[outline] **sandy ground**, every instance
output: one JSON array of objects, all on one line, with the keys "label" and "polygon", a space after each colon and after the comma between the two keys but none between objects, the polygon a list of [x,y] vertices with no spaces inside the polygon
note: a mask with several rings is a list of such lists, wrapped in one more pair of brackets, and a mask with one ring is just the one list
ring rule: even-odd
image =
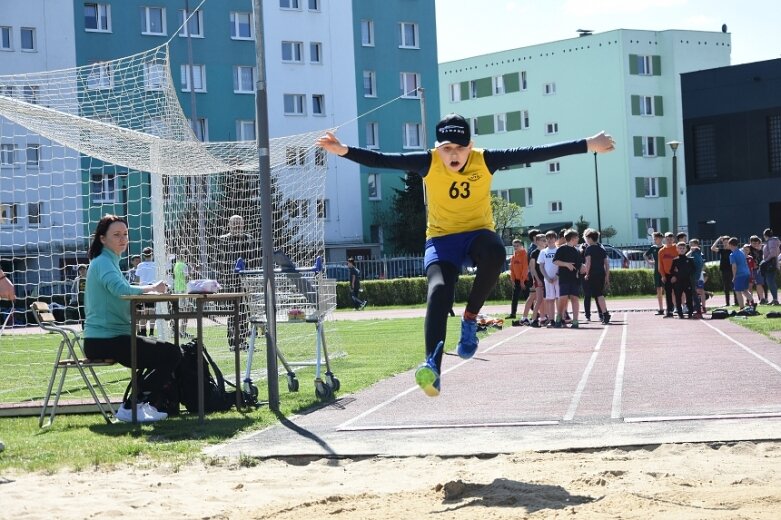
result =
[{"label": "sandy ground", "polygon": [[781,519],[781,442],[754,443],[742,442],[733,444],[690,444],[602,450],[593,452],[521,453],[482,458],[375,458],[360,460],[275,460],[213,461],[170,468],[140,464],[112,470],[89,470],[52,474],[0,474],[0,518],[41,518],[74,519],[79,518],[296,519],[315,518],[374,519],[413,519],[431,515],[439,519],[475,519],[564,518]]}]

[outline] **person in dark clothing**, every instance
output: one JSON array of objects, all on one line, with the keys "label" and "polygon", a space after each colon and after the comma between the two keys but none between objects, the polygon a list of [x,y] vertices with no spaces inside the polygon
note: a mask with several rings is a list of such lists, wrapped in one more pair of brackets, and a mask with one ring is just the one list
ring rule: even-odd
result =
[{"label": "person in dark clothing", "polygon": [[583,235],[587,245],[584,253],[585,261],[584,267],[585,271],[585,280],[589,288],[590,293],[596,304],[600,319],[603,324],[608,324],[611,316],[607,309],[604,294],[605,289],[609,283],[609,260],[606,252],[599,242],[600,232],[590,228],[585,230]]},{"label": "person in dark clothing", "polygon": [[[731,252],[729,249],[728,244],[730,237],[725,235],[720,237],[714,241],[711,247],[711,251],[717,254],[719,259],[719,270],[721,274],[726,306],[730,306],[730,295],[733,294],[733,277],[732,268],[729,260]],[[734,299],[735,303],[737,303],[737,298]]]},{"label": "person in dark clothing", "polygon": [[[564,233],[565,243],[556,250],[553,261],[558,267],[559,289],[558,314],[562,319],[567,309],[567,304],[572,301],[572,317],[571,328],[579,328],[578,316],[579,312],[579,295],[580,291],[579,274],[582,262],[580,253],[576,247],[578,240],[578,232],[570,228]],[[555,327],[558,328],[564,325],[557,321]]]},{"label": "person in dark clothing", "polygon": [[353,305],[356,310],[363,310],[368,301],[360,299],[360,291],[361,275],[360,270],[356,267],[354,259],[352,257],[347,259],[347,265],[349,273],[350,290],[350,294]]},{"label": "person in dark clothing", "polygon": [[[679,318],[683,318],[682,295],[685,295],[687,302],[692,302],[692,277],[695,271],[695,264],[693,259],[687,256],[687,242],[678,242],[676,246],[679,255],[673,260],[670,272],[671,280],[675,297],[676,310]],[[691,305],[687,310],[688,318],[692,318],[693,309]]]},{"label": "person in dark clothing", "polygon": [[461,336],[456,350],[463,359],[470,359],[478,349],[477,316],[501,273],[506,257],[504,245],[496,231],[490,204],[491,184],[494,173],[512,165],[550,160],[557,157],[590,152],[608,152],[614,149],[614,140],[603,132],[587,139],[536,147],[486,150],[474,148],[469,123],[459,114],[447,114],[436,126],[436,141],[434,149],[407,153],[385,153],[343,145],[330,131],[317,140],[317,145],[329,152],[369,167],[393,169],[416,173],[422,177],[427,195],[427,225],[424,263],[428,282],[427,310],[424,325],[426,360],[416,371],[416,382],[428,396],[439,396],[441,362],[447,326],[447,315],[452,306],[455,286],[463,265],[468,261],[478,268],[467,302],[461,325]]},{"label": "person in dark clothing", "polygon": [[[232,215],[228,221],[228,233],[219,236],[218,240],[220,256],[218,268],[223,291],[228,292],[242,292],[241,276],[239,274],[240,270],[259,268],[260,253],[257,240],[250,234],[244,231],[244,219],[239,215]],[[243,301],[240,306],[239,321],[239,338],[234,338],[234,318],[232,314],[228,317],[227,335],[230,349],[241,348],[246,348],[246,342],[249,332],[248,324],[249,312],[247,303]]]}]

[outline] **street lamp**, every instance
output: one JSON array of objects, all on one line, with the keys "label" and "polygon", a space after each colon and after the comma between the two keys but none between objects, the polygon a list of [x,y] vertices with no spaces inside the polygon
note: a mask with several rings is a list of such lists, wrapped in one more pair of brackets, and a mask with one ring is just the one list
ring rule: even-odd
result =
[{"label": "street lamp", "polygon": [[594,158],[595,180],[596,194],[597,216],[597,231],[601,232],[602,228],[601,227],[600,200],[599,193],[598,170],[597,157],[597,152],[594,152]]},{"label": "street lamp", "polygon": [[677,157],[676,152],[681,142],[673,140],[666,143],[670,146],[673,153],[672,164],[672,227],[673,233],[678,233],[678,186],[677,163]]}]

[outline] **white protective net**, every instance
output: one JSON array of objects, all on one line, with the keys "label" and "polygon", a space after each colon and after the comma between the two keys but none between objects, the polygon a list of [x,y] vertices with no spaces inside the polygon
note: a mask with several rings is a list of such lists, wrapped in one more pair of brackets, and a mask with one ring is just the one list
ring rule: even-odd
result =
[{"label": "white protective net", "polygon": [[[187,263],[191,278],[215,278],[229,289],[238,289],[233,272],[238,255],[244,257],[248,269],[261,267],[261,215],[256,142],[200,142],[180,106],[170,72],[168,46],[162,46],[133,56],[71,69],[0,77],[0,262],[15,284],[18,298],[14,305],[0,301],[0,365],[15,377],[0,377],[0,403],[18,403],[42,397],[56,348],[53,336],[34,335],[29,304],[37,298],[52,304],[56,318],[78,327],[79,299],[74,283],[78,265],[87,263],[87,250],[96,223],[106,212],[126,217],[130,233],[129,255],[138,254],[146,247],[154,248],[158,279],[170,278],[171,254]],[[317,256],[324,256],[323,212],[326,165],[325,152],[312,146],[319,132],[272,139],[270,146],[274,246],[299,267],[312,266]],[[212,323],[205,342],[216,357],[230,356],[225,323]],[[128,369],[112,368],[115,372],[113,394],[123,391]],[[302,343],[313,345],[313,330],[301,326]],[[234,228],[229,238],[229,218],[240,215],[244,229]],[[79,390],[76,374],[72,386]]]}]

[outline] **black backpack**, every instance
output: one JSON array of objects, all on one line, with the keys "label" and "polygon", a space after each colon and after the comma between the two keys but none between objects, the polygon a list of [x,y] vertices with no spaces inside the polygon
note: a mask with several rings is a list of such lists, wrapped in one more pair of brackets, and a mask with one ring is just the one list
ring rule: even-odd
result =
[{"label": "black backpack", "polygon": [[716,308],[718,309],[714,309],[711,313],[711,319],[726,319],[731,316],[730,312],[726,309],[720,308]]},{"label": "black backpack", "polygon": [[[157,369],[137,369],[137,380],[142,398],[154,406],[158,411],[167,413],[169,417],[179,416],[179,386],[172,376],[168,378],[162,385],[154,375]],[[132,383],[129,382],[123,397],[123,402],[129,402]]]},{"label": "black backpack", "polygon": [[[236,395],[235,385],[225,380],[222,372],[204,347],[201,362],[203,366],[204,402],[204,412],[209,413],[217,411],[227,411],[236,403]],[[178,399],[190,413],[198,413],[198,381],[197,344],[195,340],[181,346],[182,350],[182,358],[175,371],[175,376],[178,393]],[[234,389],[230,391],[226,390],[226,384]]]}]

